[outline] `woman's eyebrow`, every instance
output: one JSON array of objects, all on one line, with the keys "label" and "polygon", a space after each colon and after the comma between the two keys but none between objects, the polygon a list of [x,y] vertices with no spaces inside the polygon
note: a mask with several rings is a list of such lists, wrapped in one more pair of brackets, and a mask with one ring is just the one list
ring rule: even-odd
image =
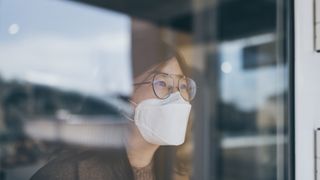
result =
[{"label": "woman's eyebrow", "polygon": [[182,74],[173,74],[161,71],[153,71],[149,74],[160,73],[166,74],[170,75],[183,77],[186,75]]}]

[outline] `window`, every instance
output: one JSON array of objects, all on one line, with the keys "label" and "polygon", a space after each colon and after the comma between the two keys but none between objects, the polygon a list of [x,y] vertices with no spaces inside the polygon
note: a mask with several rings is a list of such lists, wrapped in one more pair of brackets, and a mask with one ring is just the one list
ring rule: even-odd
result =
[{"label": "window", "polygon": [[[283,33],[286,29],[285,9],[274,0],[265,1],[247,0],[221,0],[214,3],[206,0],[134,1],[67,1],[33,0],[28,1],[14,0],[0,0],[0,141],[1,145],[0,164],[0,179],[23,179],[47,177],[54,174],[60,177],[92,179],[108,177],[128,179],[138,176],[141,169],[137,164],[143,164],[154,169],[148,174],[159,179],[174,180],[201,179],[206,180],[249,180],[290,180],[292,144],[292,127],[290,96],[291,62],[283,45],[288,42]],[[177,87],[164,87],[168,99],[157,98],[154,89],[154,73],[159,71],[173,75],[174,86],[179,84],[181,78],[191,78],[196,85],[189,83],[186,91],[198,92],[190,104],[173,93],[183,91]],[[139,117],[137,109],[149,109],[173,102],[177,104],[161,110],[162,114],[156,109]],[[133,146],[141,151],[133,159],[130,153]],[[148,156],[149,163],[135,159]],[[170,84],[163,78],[162,86]],[[182,119],[178,125],[172,119]],[[154,123],[149,119],[161,119]],[[184,104],[176,110],[178,104]],[[190,112],[188,117],[183,112]],[[139,146],[142,141],[145,146]]]}]

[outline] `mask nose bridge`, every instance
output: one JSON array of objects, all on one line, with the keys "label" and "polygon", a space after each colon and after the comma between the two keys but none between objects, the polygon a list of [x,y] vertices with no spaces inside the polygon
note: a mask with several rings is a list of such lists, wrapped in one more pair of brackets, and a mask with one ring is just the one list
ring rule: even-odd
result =
[{"label": "mask nose bridge", "polygon": [[168,98],[164,100],[166,103],[178,100],[181,98],[182,98],[180,93],[181,92],[177,91],[173,93],[172,93],[169,98]]}]

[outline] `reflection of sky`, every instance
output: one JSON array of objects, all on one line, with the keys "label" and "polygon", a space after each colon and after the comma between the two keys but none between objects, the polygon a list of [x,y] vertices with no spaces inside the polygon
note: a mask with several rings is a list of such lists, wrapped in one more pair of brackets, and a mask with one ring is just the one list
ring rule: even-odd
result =
[{"label": "reflection of sky", "polygon": [[285,88],[284,73],[285,68],[281,67],[273,66],[258,67],[257,69],[243,69],[242,64],[243,61],[242,56],[242,51],[244,47],[262,43],[266,43],[274,40],[274,37],[271,35],[263,35],[261,36],[254,37],[248,40],[241,40],[224,43],[220,48],[221,56],[221,64],[226,63],[233,68],[231,71],[232,72],[226,71],[225,65],[221,67],[225,73],[221,73],[221,86],[222,100],[227,103],[231,103],[236,105],[239,109],[244,110],[253,110],[257,108],[262,106],[270,97],[274,96],[283,92]]},{"label": "reflection of sky", "polygon": [[[0,73],[3,78],[25,80],[36,83],[54,86],[64,89],[75,90],[87,93],[93,93],[97,95],[106,95],[115,93],[128,94],[131,92],[130,40],[130,21],[129,17],[113,12],[91,7],[77,3],[66,1],[38,0],[0,0]],[[19,27],[18,32],[13,35],[9,33],[9,27],[16,23]]]}]

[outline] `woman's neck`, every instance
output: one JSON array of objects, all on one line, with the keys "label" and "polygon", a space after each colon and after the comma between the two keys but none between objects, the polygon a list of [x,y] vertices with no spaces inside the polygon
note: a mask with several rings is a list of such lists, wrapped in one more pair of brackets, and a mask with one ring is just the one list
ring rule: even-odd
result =
[{"label": "woman's neck", "polygon": [[152,161],[154,153],[158,149],[159,145],[157,145],[151,144],[145,141],[141,135],[136,127],[132,127],[129,134],[126,145],[126,148],[129,161],[132,167],[141,168],[146,166]]}]

